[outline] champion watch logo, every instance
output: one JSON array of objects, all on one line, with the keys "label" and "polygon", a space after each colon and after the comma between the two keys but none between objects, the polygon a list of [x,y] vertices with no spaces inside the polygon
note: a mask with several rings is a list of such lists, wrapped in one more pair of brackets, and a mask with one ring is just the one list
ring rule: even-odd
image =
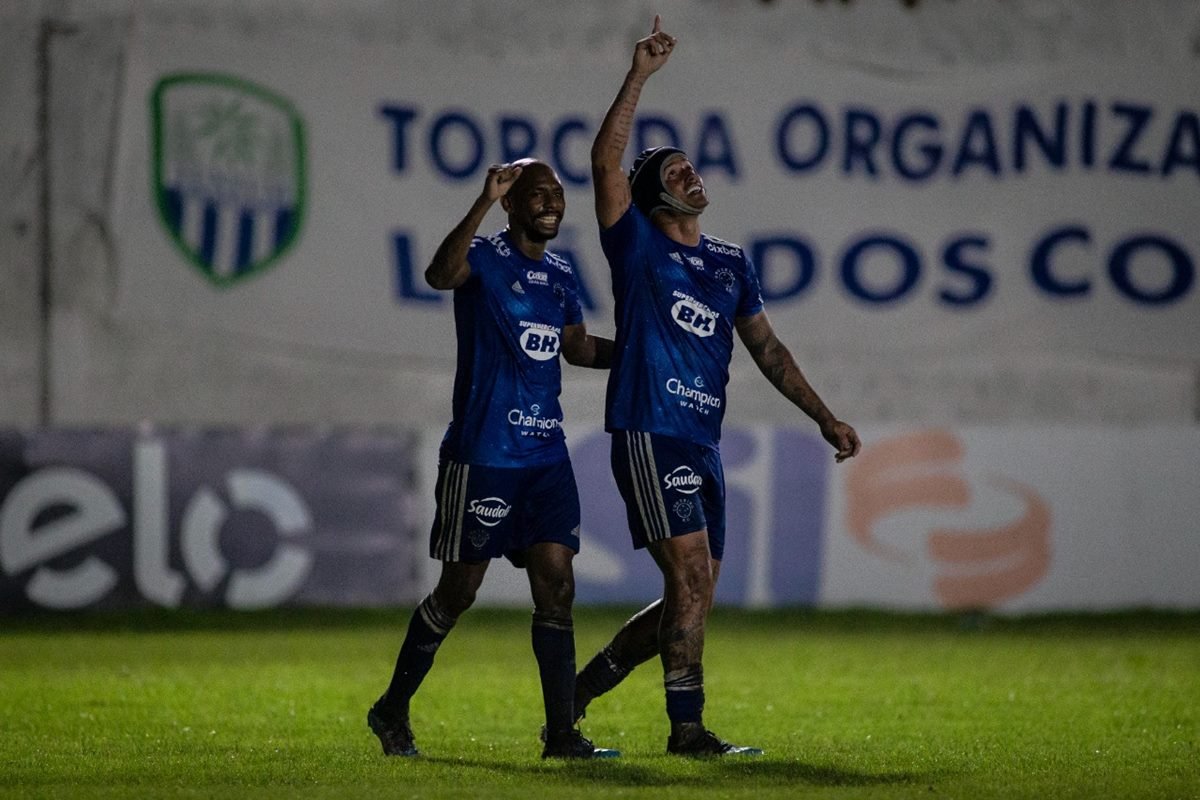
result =
[{"label": "champion watch logo", "polygon": [[273,266],[296,243],[303,223],[306,202],[304,129],[301,117],[288,99],[238,77],[209,73],[170,74],[159,81],[151,94],[153,157],[153,193],[161,222],[177,248],[205,277],[218,286],[228,286]]}]

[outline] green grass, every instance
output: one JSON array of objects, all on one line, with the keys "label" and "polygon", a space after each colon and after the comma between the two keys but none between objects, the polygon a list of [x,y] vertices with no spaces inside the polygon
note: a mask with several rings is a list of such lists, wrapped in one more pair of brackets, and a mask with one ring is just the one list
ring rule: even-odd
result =
[{"label": "green grass", "polygon": [[[414,703],[413,720],[422,758],[384,759],[364,722],[365,710],[387,682],[408,612],[391,612],[162,613],[0,619],[0,798],[198,797],[545,798],[793,798],[1199,798],[1200,790],[1200,614],[1135,614],[1095,617],[963,620],[864,613],[758,613],[718,610],[711,621],[706,659],[707,723],[724,738],[766,748],[762,759],[697,762],[667,758],[660,668],[650,663],[591,708],[583,730],[599,743],[624,750],[622,760],[591,764],[543,763],[539,758],[540,697],[525,613],[475,610],[462,619]],[[626,617],[623,611],[583,610],[575,622],[582,663]]]}]

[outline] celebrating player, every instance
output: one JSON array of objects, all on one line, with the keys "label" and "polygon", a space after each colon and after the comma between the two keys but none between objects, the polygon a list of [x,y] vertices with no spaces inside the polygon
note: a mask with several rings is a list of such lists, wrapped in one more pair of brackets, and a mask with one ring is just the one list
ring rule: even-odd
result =
[{"label": "celebrating player", "polygon": [[606,429],[612,433],[612,469],[625,506],[635,548],[647,548],[664,576],[663,596],[631,619],[578,675],[574,712],[579,719],[591,700],[616,686],[634,667],[657,654],[661,657],[670,729],[667,753],[692,756],[759,755],[760,748],[731,746],[705,728],[702,659],[706,621],[720,569],[725,539],[724,480],[718,448],[734,329],[770,383],[818,424],[822,436],[835,448],[837,462],[858,454],[860,442],[854,428],[834,417],[809,384],[786,347],[778,340],[764,310],[755,269],[740,247],[700,232],[699,217],[709,203],[704,183],[684,151],[665,146],[641,152],[627,177],[621,167],[640,93],[647,79],[666,63],[677,43],[655,18],[652,34],[636,43],[632,65],[594,140],[591,158],[601,242],[612,272],[617,328],[615,353],[606,399]]},{"label": "celebrating player", "polygon": [[[604,369],[611,365],[612,341],[588,335],[582,321],[575,276],[569,263],[545,247],[557,235],[565,206],[562,184],[554,170],[541,161],[526,159],[489,168],[484,189],[463,220],[444,238],[425,274],[427,282],[436,289],[453,290],[458,353],[451,421],[441,445],[430,556],[443,562],[439,582],[413,613],[388,689],[369,711],[367,721],[388,755],[417,756],[409,718],[410,701],[430,668],[436,651],[462,613],[471,606],[491,559],[504,556],[527,571],[533,600],[532,643],[540,674],[546,718],[543,758],[617,757],[618,751],[597,748],[577,730],[572,710],[575,672],[572,558],[579,550],[580,505],[561,426],[559,351],[570,364]],[[496,199],[508,215],[508,228],[484,239],[474,236]]]}]

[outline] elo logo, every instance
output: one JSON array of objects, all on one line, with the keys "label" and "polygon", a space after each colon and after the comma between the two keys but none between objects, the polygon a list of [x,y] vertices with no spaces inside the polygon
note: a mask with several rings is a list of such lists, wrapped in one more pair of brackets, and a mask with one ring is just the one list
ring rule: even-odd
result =
[{"label": "elo logo", "polygon": [[[132,520],[114,490],[94,474],[75,467],[46,467],[25,478],[11,490],[0,506],[0,566],[9,576],[33,569],[24,591],[29,599],[41,606],[60,609],[79,608],[102,600],[119,582],[119,569],[95,553],[70,566],[50,565],[57,558],[72,553],[128,525],[132,533],[132,573],[135,586],[145,598],[165,607],[179,607],[189,579],[202,591],[211,592],[227,580],[224,599],[231,608],[258,608],[278,604],[293,595],[308,578],[314,556],[303,544],[287,540],[312,532],[312,514],[294,488],[276,475],[257,469],[233,468],[223,476],[228,503],[210,486],[200,486],[184,505],[178,540],[185,572],[173,570],[169,562],[168,500],[171,488],[166,445],[158,439],[137,441],[133,451]],[[279,539],[271,556],[260,568],[229,568],[219,546],[220,531],[232,511],[254,511],[270,519]],[[63,512],[47,520],[52,508]]]},{"label": "elo logo", "polygon": [[552,330],[528,328],[521,333],[520,343],[525,354],[538,361],[545,361],[555,358],[558,354],[560,340],[558,334]]},{"label": "elo logo", "polygon": [[[933,588],[938,600],[948,609],[987,608],[1025,592],[1039,582],[1049,568],[1051,515],[1047,502],[1031,487],[1002,477],[990,476],[985,483],[1022,509],[1015,519],[996,525],[936,527],[922,531],[924,548],[937,571]],[[846,481],[848,531],[862,548],[888,561],[909,561],[912,557],[901,548],[879,541],[878,528],[885,518],[905,511],[926,510],[979,513],[981,505],[963,471],[964,448],[959,438],[949,431],[932,430],[885,439],[865,450],[852,464]]]},{"label": "elo logo", "polygon": [[706,307],[690,299],[686,298],[677,301],[670,310],[675,323],[688,332],[701,337],[711,336],[715,331],[715,322],[718,315]]}]

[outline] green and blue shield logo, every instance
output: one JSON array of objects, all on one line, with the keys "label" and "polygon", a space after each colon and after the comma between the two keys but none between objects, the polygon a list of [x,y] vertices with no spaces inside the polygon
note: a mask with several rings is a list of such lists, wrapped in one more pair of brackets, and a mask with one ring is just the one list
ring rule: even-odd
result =
[{"label": "green and blue shield logo", "polygon": [[302,119],[291,102],[278,94],[237,77],[210,73],[171,74],[160,79],[150,95],[153,132],[153,190],[160,219],[178,250],[212,283],[223,288],[260,273],[275,264],[298,240],[306,211],[305,137]]}]

